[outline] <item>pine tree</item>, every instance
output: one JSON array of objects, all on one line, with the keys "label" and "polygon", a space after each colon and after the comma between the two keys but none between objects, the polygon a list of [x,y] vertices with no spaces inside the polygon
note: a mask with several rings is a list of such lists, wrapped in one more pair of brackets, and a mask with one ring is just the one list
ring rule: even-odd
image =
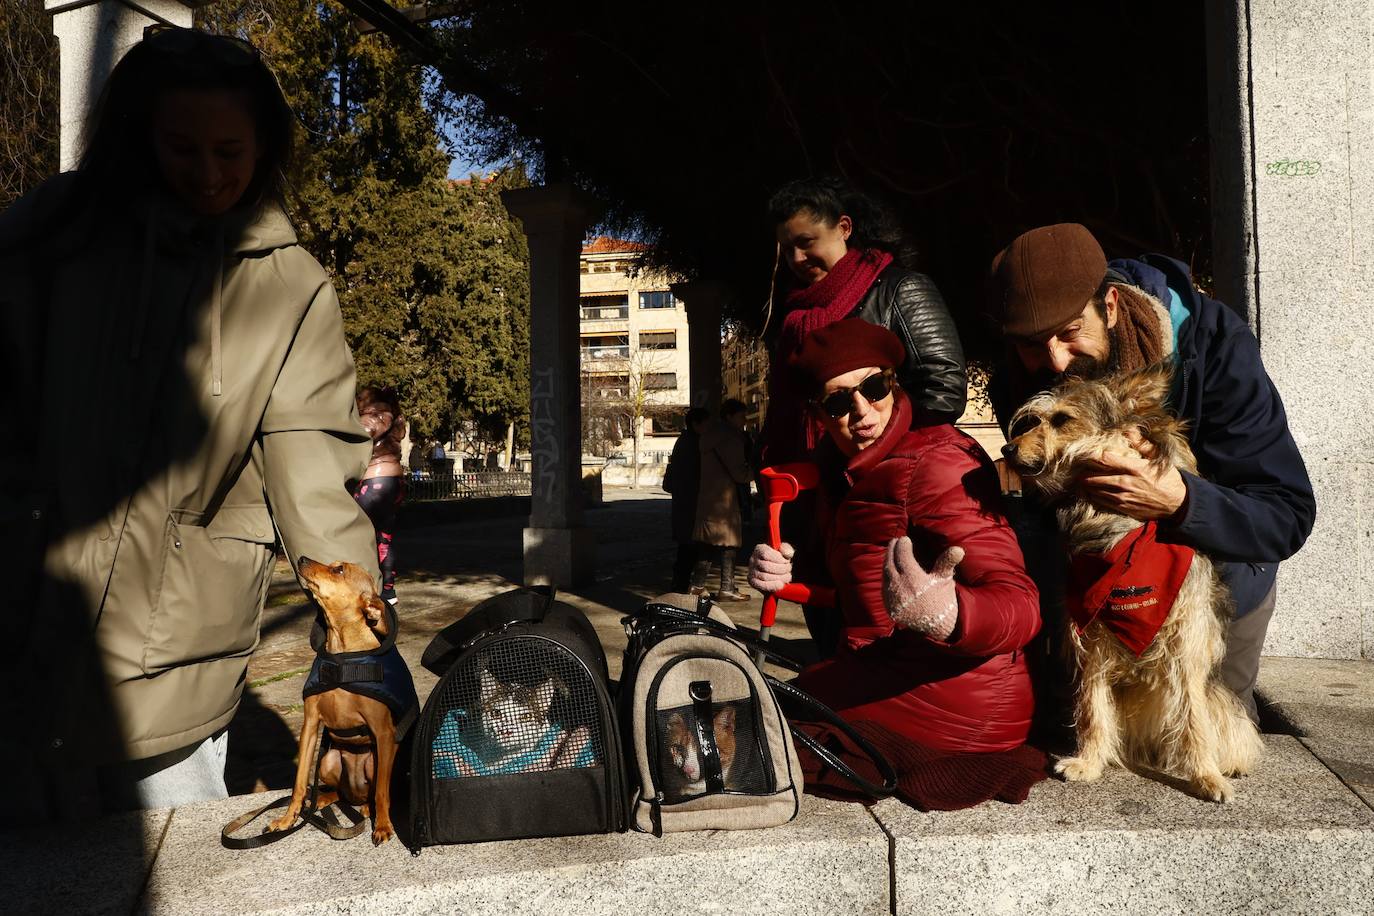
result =
[{"label": "pine tree", "polygon": [[386,37],[359,34],[353,17],[335,4],[282,0],[243,0],[210,6],[202,11],[205,28],[242,35],[263,49],[304,129],[291,181],[291,209],[302,243],[332,273],[362,385],[395,385],[400,393],[414,435],[447,437],[460,421],[472,421],[492,441],[504,441],[507,424],[522,420],[528,412],[528,255],[523,234],[501,205],[498,190],[526,184],[523,169],[515,167],[489,181],[449,182],[440,129],[424,102],[425,72],[399,56]]}]

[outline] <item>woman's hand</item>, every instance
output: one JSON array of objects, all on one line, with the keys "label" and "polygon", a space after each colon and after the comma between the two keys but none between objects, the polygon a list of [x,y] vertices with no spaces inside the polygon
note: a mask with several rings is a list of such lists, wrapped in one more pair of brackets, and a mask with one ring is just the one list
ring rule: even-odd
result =
[{"label": "woman's hand", "polygon": [[910,537],[891,540],[888,546],[884,567],[883,586],[884,602],[889,615],[897,626],[914,630],[937,640],[946,640],[953,631],[958,618],[958,604],[953,572],[965,555],[964,549],[956,546],[949,547],[936,558],[931,571],[927,572],[916,559]]},{"label": "woman's hand", "polygon": [[749,558],[748,581],[751,586],[766,595],[774,593],[792,581],[792,559],[795,553],[794,548],[784,541],[777,550],[766,544],[758,544]]}]

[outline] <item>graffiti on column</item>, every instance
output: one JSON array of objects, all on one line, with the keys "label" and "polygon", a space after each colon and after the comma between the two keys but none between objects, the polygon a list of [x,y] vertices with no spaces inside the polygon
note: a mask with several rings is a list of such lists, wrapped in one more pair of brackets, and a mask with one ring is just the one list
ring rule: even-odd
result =
[{"label": "graffiti on column", "polygon": [[531,446],[534,476],[532,480],[532,488],[535,499],[552,500],[557,481],[559,450],[555,427],[554,372],[552,368],[535,370],[531,394]]},{"label": "graffiti on column", "polygon": [[1296,177],[1313,177],[1321,171],[1321,162],[1312,160],[1300,160],[1282,159],[1266,163],[1265,171],[1268,176],[1289,178]]}]

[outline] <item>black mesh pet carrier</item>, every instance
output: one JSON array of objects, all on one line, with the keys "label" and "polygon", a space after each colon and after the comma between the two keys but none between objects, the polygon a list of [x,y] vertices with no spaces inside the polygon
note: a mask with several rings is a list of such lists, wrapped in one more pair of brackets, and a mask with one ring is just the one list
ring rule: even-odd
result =
[{"label": "black mesh pet carrier", "polygon": [[555,600],[552,588],[514,590],[484,601],[433,639],[421,663],[439,678],[417,722],[412,760],[411,845],[414,850],[427,845],[624,831],[626,794],[621,747],[609,693],[606,658],[592,625],[578,609]]}]

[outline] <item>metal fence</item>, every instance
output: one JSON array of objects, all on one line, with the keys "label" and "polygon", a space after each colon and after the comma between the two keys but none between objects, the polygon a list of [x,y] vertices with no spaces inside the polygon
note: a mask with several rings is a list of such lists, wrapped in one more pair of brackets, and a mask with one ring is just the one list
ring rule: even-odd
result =
[{"label": "metal fence", "polygon": [[478,472],[435,475],[422,471],[413,473],[408,482],[407,499],[416,501],[473,498],[504,496],[527,496],[531,494],[531,474],[518,472]]}]

